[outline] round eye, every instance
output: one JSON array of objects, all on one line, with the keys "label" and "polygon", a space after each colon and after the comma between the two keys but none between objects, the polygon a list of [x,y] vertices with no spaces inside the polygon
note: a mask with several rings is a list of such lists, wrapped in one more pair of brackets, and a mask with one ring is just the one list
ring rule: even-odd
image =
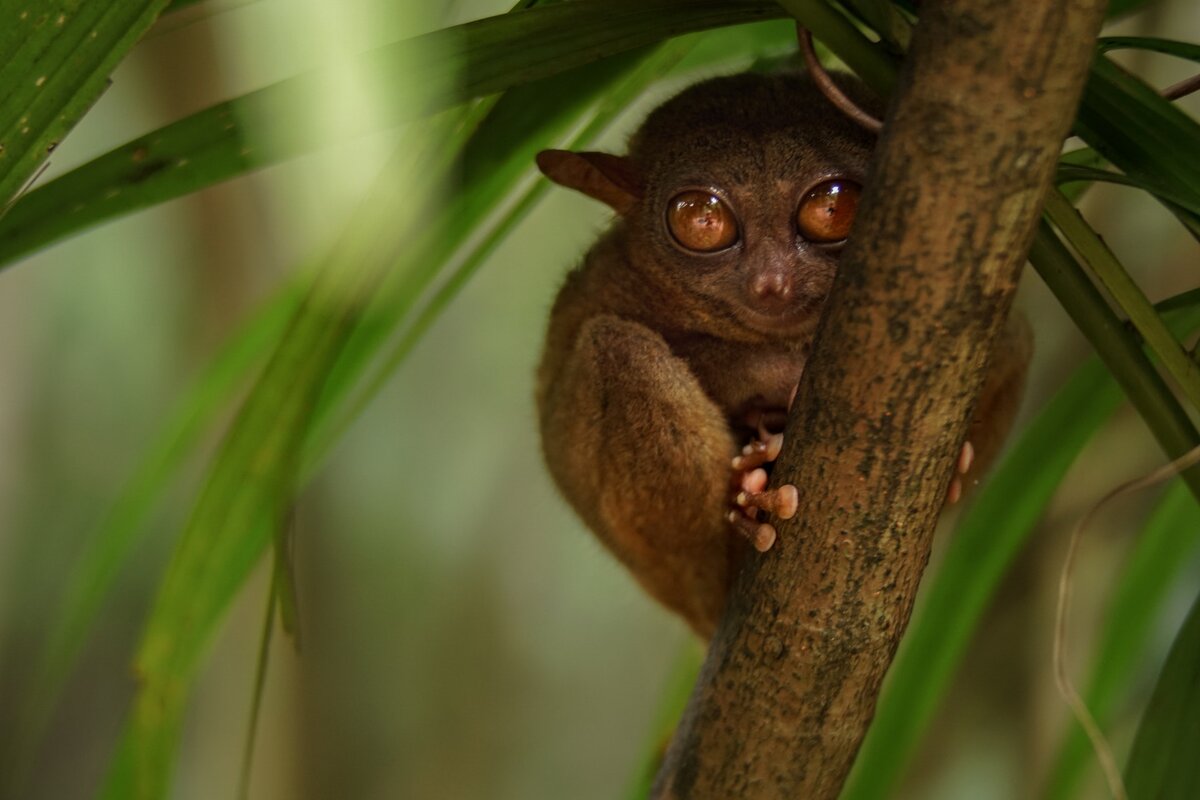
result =
[{"label": "round eye", "polygon": [[834,179],[820,184],[810,191],[802,200],[797,211],[797,224],[799,231],[804,238],[814,243],[830,243],[842,241],[848,236],[854,220],[862,188],[850,180]]},{"label": "round eye", "polygon": [[671,235],[680,246],[691,251],[708,253],[725,249],[732,245],[738,238],[738,226],[733,213],[721,199],[711,193],[695,190],[689,190],[672,197],[668,205],[666,219]]}]

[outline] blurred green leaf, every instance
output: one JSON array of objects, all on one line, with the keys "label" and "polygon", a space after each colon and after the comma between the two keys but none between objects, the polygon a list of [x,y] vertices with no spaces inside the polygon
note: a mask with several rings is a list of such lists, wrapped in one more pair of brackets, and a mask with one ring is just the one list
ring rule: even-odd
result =
[{"label": "blurred green leaf", "polygon": [[[368,304],[355,304],[351,315],[329,335],[327,319],[317,317],[296,332],[307,313],[301,313],[271,363],[283,365],[273,372],[269,365],[231,432],[167,576],[146,633],[138,663],[144,681],[108,790],[113,798],[146,784],[151,797],[161,793],[192,670],[217,618],[269,540],[272,519],[289,483],[284,480],[301,445],[305,445],[305,462],[311,464],[314,427],[353,386],[363,367],[385,340],[384,334],[407,313],[454,247],[446,244],[461,241],[528,168],[539,144],[566,127],[593,95],[627,66],[612,60],[511,92],[495,106],[472,139],[461,164],[462,188],[416,246],[399,231],[381,237],[387,242],[398,236],[405,246],[401,269],[393,270],[384,283],[354,297],[372,297]],[[281,428],[292,420],[276,413],[269,427],[258,415],[278,406],[284,393],[293,399],[296,427]],[[225,525],[218,545],[195,520],[220,514]],[[232,483],[232,476],[245,473],[247,458],[254,458],[262,485]],[[306,405],[316,397],[296,390],[315,383],[318,370],[322,405]],[[640,76],[642,86],[662,75],[662,61]],[[335,273],[364,260],[360,255],[348,262],[339,256]],[[325,329],[324,339],[314,355],[310,338]],[[396,207],[377,198],[365,205],[387,209]],[[270,449],[276,441],[284,441],[289,447]]]},{"label": "blurred green leaf", "polygon": [[[1165,495],[1149,519],[1135,542],[1103,618],[1099,643],[1091,660],[1091,673],[1084,699],[1094,718],[1103,728],[1111,721],[1125,696],[1137,669],[1145,660],[1145,647],[1169,592],[1187,560],[1200,546],[1200,506],[1185,485],[1177,482]],[[1060,749],[1044,797],[1048,800],[1066,800],[1071,797],[1092,754],[1090,743],[1081,728],[1074,721]]]},{"label": "blurred green leaf", "polygon": [[[398,87],[389,104],[376,107],[370,116],[347,119],[341,127],[316,128],[296,123],[296,109],[330,89],[336,71],[317,71],[291,78],[201,111],[138,138],[26,194],[0,222],[0,265],[7,264],[45,245],[103,221],[171,199],[344,138],[413,119],[414,109],[427,114],[688,32],[778,17],[784,14],[775,3],[762,0],[574,0],[475,21],[381,47],[362,55],[358,66],[379,85]],[[407,65],[426,52],[421,83],[415,87]],[[411,96],[423,86],[448,88]]]},{"label": "blurred green leaf", "polygon": [[[329,377],[328,386],[314,420],[313,440],[325,442],[333,419],[329,412],[350,391],[399,325],[404,321],[464,240],[476,234],[481,223],[523,177],[531,173],[537,151],[550,145],[601,91],[646,54],[640,50],[507,92],[497,103],[463,154],[459,171],[459,188],[448,200],[443,223],[443,235],[433,238],[415,258],[412,270],[392,272],[375,293]],[[461,287],[462,281],[452,281],[452,288]],[[385,365],[380,380],[389,374]]]},{"label": "blurred green leaf", "polygon": [[[36,747],[48,722],[56,698],[91,633],[91,627],[109,596],[110,589],[142,540],[149,514],[165,497],[185,463],[193,457],[218,414],[229,406],[230,400],[262,363],[281,336],[300,299],[300,293],[292,288],[267,306],[236,334],[185,394],[179,410],[162,427],[162,431],[95,534],[88,538],[85,549],[64,583],[68,591],[38,659],[35,684],[27,695],[20,719],[27,748]],[[30,753],[21,753],[11,769],[15,771],[32,759]]]},{"label": "blurred green leaf", "polygon": [[1200,795],[1200,760],[1197,756],[1197,745],[1200,741],[1200,597],[1198,597],[1177,635],[1168,655],[1138,729],[1126,767],[1125,779],[1130,800],[1190,800]]},{"label": "blurred green leaf", "polygon": [[[478,230],[471,234],[476,243],[409,324],[353,397],[332,414],[323,413],[343,399],[336,387],[348,387],[374,353],[386,343],[380,335],[394,330],[413,305],[412,296],[388,297],[381,293],[382,305],[391,309],[378,315],[387,321],[364,330],[364,336],[351,344],[340,366],[342,374],[331,377],[328,404],[319,409],[313,432],[314,458],[318,458],[358,415],[402,363],[429,328],[486,259],[541,198],[549,183],[539,179],[509,206],[507,210],[480,239]],[[696,63],[687,59],[697,42],[711,37],[682,37],[662,45],[604,95],[589,123],[569,142],[568,149],[586,149],[633,100],[664,75],[679,67]],[[534,100],[548,92],[588,96],[587,83],[572,74],[509,92],[496,108],[491,122],[511,131],[497,138],[516,142],[512,125],[534,123],[545,128],[549,117]],[[513,183],[530,170],[535,152],[550,144],[546,128],[529,137],[529,142],[509,155],[501,167],[485,162],[478,165],[488,177],[479,176],[480,185],[487,186],[498,178],[500,187]],[[526,123],[505,122],[509,112],[525,118]],[[472,175],[469,157],[462,173],[469,183]],[[450,256],[448,249],[435,256],[444,260]],[[467,223],[480,219],[478,215],[462,219]]]},{"label": "blurred green leaf", "polygon": [[106,88],[110,72],[154,21],[168,0],[129,0],[117,4],[66,0],[42,0],[20,4],[8,2],[0,10],[0,209],[4,208],[50,153]]},{"label": "blurred green leaf", "polygon": [[404,142],[362,203],[346,231],[319,266],[313,285],[236,417],[218,453],[161,584],[134,663],[139,686],[105,796],[111,798],[157,798],[165,795],[192,674],[216,621],[268,543],[259,520],[268,519],[267,533],[282,523],[299,480],[301,456],[313,412],[328,375],[365,301],[377,287],[382,269],[394,261],[398,246],[392,237],[408,237],[426,221],[418,218],[398,221],[399,195],[446,174],[436,154],[461,114],[423,124],[418,134],[429,142],[423,147]]},{"label": "blurred green leaf", "polygon": [[693,44],[670,74],[677,76],[701,70],[710,71],[719,64],[722,71],[739,69],[757,59],[790,55],[795,56],[796,49],[794,25],[788,18],[763,22],[732,26],[719,31],[696,36]]},{"label": "blurred green leaf", "polygon": [[639,765],[626,796],[630,800],[645,800],[650,797],[653,783],[679,719],[685,708],[704,660],[705,650],[696,639],[689,639],[678,653],[659,699],[659,704],[644,751],[645,755]]}]

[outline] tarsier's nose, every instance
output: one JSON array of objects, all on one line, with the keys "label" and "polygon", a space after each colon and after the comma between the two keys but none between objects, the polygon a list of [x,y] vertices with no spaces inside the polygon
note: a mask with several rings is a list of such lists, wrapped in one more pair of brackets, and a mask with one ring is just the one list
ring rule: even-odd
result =
[{"label": "tarsier's nose", "polygon": [[750,290],[756,298],[767,303],[782,302],[789,299],[793,291],[793,282],[789,272],[778,268],[768,268],[758,272],[751,277],[750,284]]}]

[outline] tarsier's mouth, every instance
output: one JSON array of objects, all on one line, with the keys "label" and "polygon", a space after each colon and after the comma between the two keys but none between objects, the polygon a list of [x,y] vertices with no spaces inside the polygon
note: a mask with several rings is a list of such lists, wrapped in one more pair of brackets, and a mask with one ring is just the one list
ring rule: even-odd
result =
[{"label": "tarsier's mouth", "polygon": [[821,306],[825,297],[805,296],[792,299],[787,305],[777,308],[765,308],[758,304],[746,303],[743,307],[743,313],[739,315],[746,326],[754,330],[775,335],[784,335],[807,332],[813,328]]}]

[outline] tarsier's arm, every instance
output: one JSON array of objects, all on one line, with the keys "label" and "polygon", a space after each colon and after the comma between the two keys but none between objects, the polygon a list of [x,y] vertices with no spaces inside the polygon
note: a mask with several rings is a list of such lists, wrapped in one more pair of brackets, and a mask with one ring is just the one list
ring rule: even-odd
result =
[{"label": "tarsier's arm", "polygon": [[543,375],[540,402],[543,447],[546,459],[567,499],[652,596],[687,619],[702,637],[712,633],[728,592],[735,550],[746,546],[730,534],[725,517],[729,502],[730,462],[737,449],[725,419],[683,363],[671,353],[661,337],[643,325],[602,314],[585,321],[559,371]]}]

